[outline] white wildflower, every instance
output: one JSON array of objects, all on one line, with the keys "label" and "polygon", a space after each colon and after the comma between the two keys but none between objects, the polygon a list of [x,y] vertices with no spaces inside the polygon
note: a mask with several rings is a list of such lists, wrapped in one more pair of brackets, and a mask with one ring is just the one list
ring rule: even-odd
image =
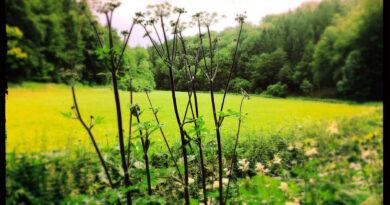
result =
[{"label": "white wildflower", "polygon": [[300,205],[300,200],[298,198],[294,198],[294,201],[292,202],[286,202],[285,205]]},{"label": "white wildflower", "polygon": [[285,182],[281,182],[280,187],[279,185],[279,189],[281,189],[283,191],[287,191],[288,189],[288,184]]},{"label": "white wildflower", "polygon": [[339,132],[338,126],[336,122],[334,121],[328,126],[327,131],[328,133],[332,135],[334,134],[338,134]]},{"label": "white wildflower", "polygon": [[239,159],[239,169],[243,172],[247,172],[249,169],[249,161],[245,159],[241,159],[240,161]]},{"label": "white wildflower", "polygon": [[219,188],[219,181],[214,181],[213,184],[213,188]]},{"label": "white wildflower", "polygon": [[188,184],[191,184],[195,182],[195,180],[193,178],[189,177],[188,180]]},{"label": "white wildflower", "polygon": [[279,155],[280,154],[276,154],[276,156],[275,154],[272,162],[275,164],[280,164],[282,160]]},{"label": "white wildflower", "polygon": [[229,180],[228,178],[222,178],[222,181],[224,185],[227,185]]},{"label": "white wildflower", "polygon": [[361,152],[361,158],[366,161],[371,157],[375,157],[377,156],[377,152],[374,150],[365,150]]},{"label": "white wildflower", "polygon": [[311,148],[305,151],[305,155],[309,157],[313,156],[314,155],[318,154],[317,148],[313,147],[314,148]]},{"label": "white wildflower", "polygon": [[349,168],[356,170],[356,171],[361,169],[361,164],[359,163],[350,163]]},{"label": "white wildflower", "polygon": [[138,169],[144,169],[145,168],[145,164],[139,161],[135,161],[137,162],[134,162],[134,167]]},{"label": "white wildflower", "polygon": [[264,173],[264,168],[265,168],[263,164],[259,162],[257,163],[256,164],[256,172],[260,173],[260,174]]}]

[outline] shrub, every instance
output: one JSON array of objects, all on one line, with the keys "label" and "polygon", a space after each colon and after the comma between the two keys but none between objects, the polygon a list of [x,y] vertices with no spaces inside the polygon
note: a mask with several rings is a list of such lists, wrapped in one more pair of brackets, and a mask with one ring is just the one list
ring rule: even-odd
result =
[{"label": "shrub", "polygon": [[280,82],[278,82],[278,83],[270,85],[267,87],[266,94],[271,95],[277,97],[286,97],[287,91],[287,85]]},{"label": "shrub", "polygon": [[300,86],[301,91],[305,94],[308,95],[310,95],[313,90],[313,86],[311,82],[306,79],[304,80],[303,81]]},{"label": "shrub", "polygon": [[234,78],[231,82],[231,90],[234,92],[239,93],[241,90],[241,88],[245,90],[248,90],[249,89],[251,85],[250,81],[247,80],[242,78],[236,77],[238,78]]}]

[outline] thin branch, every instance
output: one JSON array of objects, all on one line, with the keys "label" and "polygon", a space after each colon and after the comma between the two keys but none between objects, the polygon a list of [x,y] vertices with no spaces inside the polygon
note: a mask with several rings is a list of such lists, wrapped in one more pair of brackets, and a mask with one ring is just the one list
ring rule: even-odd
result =
[{"label": "thin branch", "polygon": [[[177,162],[176,158],[175,158],[169,145],[163,130],[161,126],[160,128],[160,132],[163,138],[167,148],[170,154],[175,166],[179,176],[182,181],[183,179],[183,178],[178,165]],[[147,91],[145,91],[151,110],[152,109],[155,119],[158,125],[159,124],[160,124],[158,117],[149,95]]]},{"label": "thin branch", "polygon": [[165,54],[162,41],[160,37],[160,34],[159,34],[157,29],[154,23],[152,23],[152,25],[155,31],[158,38],[160,44],[159,45],[161,48],[163,52],[163,54]]},{"label": "thin branch", "polygon": [[[235,49],[234,53],[233,60],[229,73],[228,80],[225,88],[224,91],[223,97],[220,109],[221,113],[223,110],[224,105],[227,92],[228,92],[229,86],[231,80],[232,74],[237,62],[237,53],[240,39],[242,31],[243,25],[243,23],[241,23],[240,26],[239,34],[237,40]],[[221,117],[220,116],[218,121],[221,121]]]},{"label": "thin branch", "polygon": [[226,190],[225,203],[227,200],[229,195],[229,191],[230,185],[231,177],[233,174],[233,169],[234,161],[237,157],[237,153],[236,151],[238,143],[240,132],[241,125],[242,119],[241,115],[242,111],[243,102],[246,97],[245,95],[244,95],[241,100],[239,112],[240,112],[240,115],[238,121],[238,126],[236,136],[235,143],[233,151],[233,156],[231,162],[230,167],[228,171],[230,171],[230,175],[228,177],[228,182]]},{"label": "thin branch", "polygon": [[[127,163],[128,169],[130,166],[130,156],[131,150],[130,152],[131,146],[132,129],[132,116],[133,116],[130,111],[129,129],[128,138],[128,144]],[[132,84],[132,80],[130,77],[129,81],[130,91],[130,108],[133,104],[133,95]]]},{"label": "thin branch", "polygon": [[[111,55],[111,70],[113,87],[115,103],[116,108],[117,120],[118,132],[120,151],[122,166],[122,167],[124,174],[124,183],[127,188],[130,184],[129,175],[127,169],[128,167],[126,163],[126,157],[124,145],[124,140],[122,122],[122,117],[121,108],[118,89],[116,72],[118,68],[115,68],[113,55]],[[107,12],[106,17],[108,26],[109,34],[109,42],[110,50],[114,49],[113,48],[113,40],[111,24],[112,16],[113,12],[112,11],[109,19]],[[130,192],[128,191],[126,194],[127,203],[128,205],[132,204],[132,201]]]},{"label": "thin branch", "polygon": [[135,25],[134,22],[133,22],[128,32],[128,35],[127,36],[124,44],[119,57],[118,60],[120,62],[122,58],[124,53],[129,41],[130,37],[131,34],[134,26]]},{"label": "thin branch", "polygon": [[107,178],[111,187],[113,188],[113,185],[111,177],[108,171],[108,169],[100,150],[95,140],[95,138],[92,132],[90,127],[86,124],[81,115],[80,112],[77,101],[76,96],[75,90],[74,86],[71,86],[73,101],[74,106],[77,116],[77,118],[80,122],[87,132],[92,142],[96,152],[102,165]]}]

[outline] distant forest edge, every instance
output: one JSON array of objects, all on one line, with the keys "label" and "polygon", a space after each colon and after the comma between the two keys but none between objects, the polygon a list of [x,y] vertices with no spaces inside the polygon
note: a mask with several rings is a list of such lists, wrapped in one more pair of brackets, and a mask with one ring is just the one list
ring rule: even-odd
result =
[{"label": "distant forest edge", "polygon": [[[232,91],[238,91],[242,88],[253,93],[263,92],[276,96],[296,95],[339,98],[362,101],[383,99],[383,0],[324,0],[320,2],[309,2],[292,11],[276,15],[268,15],[262,19],[260,25],[245,24],[242,36],[242,43],[239,49],[239,61],[231,85]],[[90,21],[97,23],[85,1],[67,0],[6,0],[7,44],[7,77],[10,82],[32,81],[47,82],[63,82],[62,70],[75,69],[80,70],[80,82],[87,84],[104,84],[110,81],[105,65],[98,60],[100,51]],[[134,89],[169,89],[168,70],[152,48],[126,48],[124,69],[119,73],[121,89],[128,89],[128,78],[132,76]],[[216,90],[221,90],[226,80],[233,53],[234,40],[239,28],[233,26],[213,35],[219,35],[219,78],[215,83]],[[196,52],[198,38],[186,36],[186,42],[192,50],[188,52]],[[198,77],[198,85],[200,90],[209,88],[205,78],[200,71]],[[187,81],[176,81],[177,89],[186,91]],[[100,34],[107,40],[107,34],[102,25],[97,25]],[[119,30],[114,41],[121,42],[123,38]],[[183,70],[177,69],[175,75],[185,75]]]}]

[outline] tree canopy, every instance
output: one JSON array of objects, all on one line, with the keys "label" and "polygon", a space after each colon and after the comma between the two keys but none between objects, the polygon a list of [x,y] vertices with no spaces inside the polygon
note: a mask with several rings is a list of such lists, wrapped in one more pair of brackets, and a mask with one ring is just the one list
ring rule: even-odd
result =
[{"label": "tree canopy", "polygon": [[[242,43],[239,49],[240,60],[233,75],[232,89],[238,91],[243,88],[251,92],[264,92],[272,84],[285,86],[287,95],[308,95],[320,97],[333,97],[357,100],[382,100],[383,86],[382,73],[383,67],[383,0],[324,0],[320,2],[306,2],[296,9],[282,14],[269,15],[263,18],[259,25],[245,24],[242,35]],[[97,60],[97,43],[90,23],[96,21],[84,1],[68,0],[28,0],[16,1],[6,0],[8,50],[7,54],[8,76],[9,81],[21,81],[25,80],[63,82],[60,70],[76,67],[84,68],[81,75],[81,82],[89,84],[102,84],[107,82],[105,66]],[[169,89],[168,70],[152,48],[139,48],[127,48],[125,55],[125,63],[120,81],[122,89],[128,89],[128,79],[132,78],[135,90],[150,89]],[[218,33],[212,31],[212,35],[218,36],[219,79],[215,82],[215,88],[219,90],[223,89],[233,55],[236,35],[239,28],[232,27]],[[190,52],[196,52],[199,41],[193,36],[183,38],[190,47]],[[199,70],[198,77],[198,85],[200,89],[208,89],[205,77]],[[187,82],[177,81],[177,89],[186,90]],[[96,24],[101,35],[107,36],[102,25]],[[185,75],[183,71],[176,69],[174,75]],[[115,32],[115,41],[121,42],[120,35]]]}]

